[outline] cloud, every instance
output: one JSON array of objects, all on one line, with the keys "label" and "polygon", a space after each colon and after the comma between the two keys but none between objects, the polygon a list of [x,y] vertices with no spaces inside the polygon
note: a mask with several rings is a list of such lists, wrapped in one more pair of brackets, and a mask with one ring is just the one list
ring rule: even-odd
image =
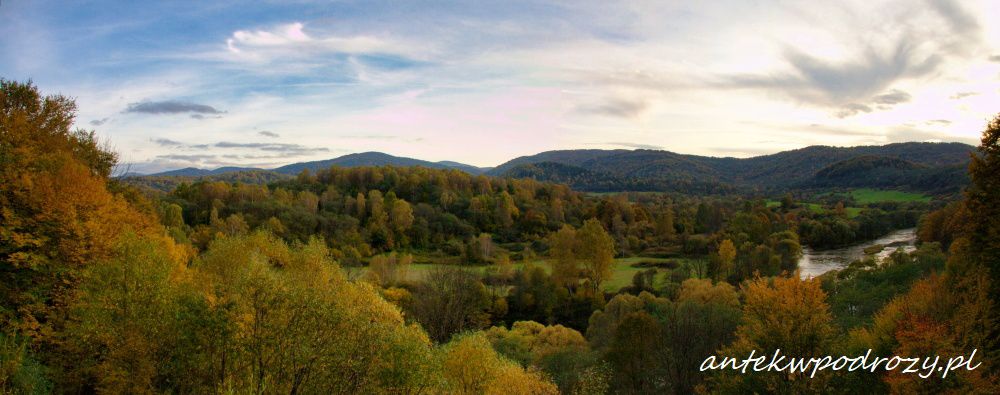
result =
[{"label": "cloud", "polygon": [[[258,143],[254,142],[244,143],[225,141],[218,142],[210,144],[189,144],[165,138],[149,139],[158,146],[171,148],[177,150],[192,150],[203,151],[213,149],[239,149],[261,151],[271,153],[270,156],[247,156],[245,153],[243,156],[249,159],[258,159],[265,158],[269,159],[284,158],[288,158],[332,151],[325,147],[309,147],[297,144],[273,143]],[[238,156],[235,154],[227,154],[222,157],[233,156]],[[180,157],[174,158],[164,157],[161,159],[180,159]],[[195,156],[184,155],[190,159]]]},{"label": "cloud", "polygon": [[307,147],[302,145],[294,144],[266,143],[240,143],[223,141],[214,144],[214,147],[221,148],[240,148],[253,149],[270,152],[277,152],[287,156],[296,156],[331,151],[326,147]]},{"label": "cloud", "polygon": [[947,126],[951,124],[952,124],[952,122],[948,120],[942,119],[937,119],[933,120],[930,120],[925,122],[925,124],[930,125],[936,125]]},{"label": "cloud", "polygon": [[[808,49],[787,46],[779,58],[788,69],[768,73],[724,75],[719,84],[723,87],[757,89],[779,92],[795,100],[815,105],[835,108],[866,101],[878,92],[893,86],[899,81],[934,75],[942,69],[946,59],[967,58],[981,42],[979,25],[973,16],[955,2],[942,0],[928,0],[932,10],[931,19],[921,20],[922,24],[937,27],[933,29],[918,29],[911,24],[912,15],[901,11],[897,17],[908,22],[904,24],[886,26],[878,32],[889,41],[879,42],[868,36],[839,35],[843,48],[857,48],[854,52],[832,58],[823,58]],[[850,25],[862,25],[862,20],[845,21]],[[904,96],[884,98],[890,101]]]},{"label": "cloud", "polygon": [[972,96],[979,95],[979,93],[977,92],[960,92],[948,97],[951,99],[956,100]]},{"label": "cloud", "polygon": [[[395,55],[404,57],[416,54],[417,45],[402,43],[368,35],[360,35],[343,37],[333,36],[320,37],[311,35],[305,31],[305,26],[301,21],[273,26],[269,29],[237,30],[226,40],[226,49],[230,56],[227,59],[265,62],[327,54],[340,54],[353,55],[370,54],[383,56],[372,62],[387,59],[386,55]],[[396,61],[403,62],[407,60],[394,58]]]},{"label": "cloud", "polygon": [[108,122],[111,119],[106,117],[106,118],[101,119],[97,120],[92,120],[88,123],[91,125],[94,126],[100,126]]},{"label": "cloud", "polygon": [[225,112],[208,105],[181,101],[146,101],[142,102],[130,103],[123,112],[128,113],[159,114],[170,114],[191,113],[193,118],[194,116],[202,117],[206,114],[222,114]]},{"label": "cloud", "polygon": [[904,103],[910,101],[912,97],[909,93],[897,89],[893,89],[888,92],[874,96],[870,100],[871,104],[852,103],[842,106],[834,115],[839,118],[847,118],[862,113],[870,113],[874,111],[874,107],[880,110],[886,110],[897,104]]},{"label": "cloud", "polygon": [[914,51],[915,44],[904,39],[899,41],[891,51],[884,52],[870,46],[864,51],[859,60],[842,62],[826,61],[795,49],[786,49],[783,58],[793,69],[791,73],[780,73],[768,76],[752,75],[740,75],[729,78],[728,84],[733,87],[767,89],[777,89],[796,99],[816,104],[837,106],[871,96],[875,92],[888,86],[900,79],[925,75],[936,69],[943,59],[937,54],[921,56]]},{"label": "cloud", "polygon": [[992,62],[1000,62],[1000,55],[995,55],[988,57],[988,60]]},{"label": "cloud", "polygon": [[151,141],[161,146],[168,147],[180,147],[186,145],[178,141],[168,139],[164,138],[151,139]]},{"label": "cloud", "polygon": [[953,50],[967,50],[968,47],[976,45],[980,40],[979,34],[981,29],[979,24],[974,15],[963,9],[959,2],[952,0],[929,0],[928,2],[944,19],[952,30],[950,35],[954,40],[950,42],[953,44]]},{"label": "cloud", "polygon": [[906,92],[894,89],[889,92],[873,97],[872,101],[877,104],[889,105],[893,105],[907,102],[911,100],[911,95]]},{"label": "cloud", "polygon": [[828,136],[845,136],[870,137],[881,136],[881,134],[869,131],[861,130],[847,129],[839,127],[833,127],[814,123],[807,126],[797,126],[785,127],[777,126],[780,128],[798,133],[804,130],[811,132]]},{"label": "cloud", "polygon": [[205,119],[218,119],[223,117],[220,115],[213,115],[215,116],[200,114],[201,113],[197,113],[189,115],[191,118],[200,120]]},{"label": "cloud", "polygon": [[621,118],[638,118],[651,106],[647,100],[638,99],[610,98],[600,103],[592,104],[582,105],[577,108],[578,112]]},{"label": "cloud", "polygon": [[156,157],[157,159],[176,160],[191,162],[199,162],[217,158],[215,155],[199,154],[193,154],[189,155],[181,154],[168,154],[166,155],[160,155]]},{"label": "cloud", "polygon": [[839,118],[844,118],[856,115],[860,113],[869,113],[873,111],[873,109],[867,105],[855,103],[851,103],[841,108],[835,115]]},{"label": "cloud", "polygon": [[258,135],[265,136],[265,137],[278,138],[280,137],[280,135],[274,132],[268,131],[269,130],[266,130],[258,132]]}]

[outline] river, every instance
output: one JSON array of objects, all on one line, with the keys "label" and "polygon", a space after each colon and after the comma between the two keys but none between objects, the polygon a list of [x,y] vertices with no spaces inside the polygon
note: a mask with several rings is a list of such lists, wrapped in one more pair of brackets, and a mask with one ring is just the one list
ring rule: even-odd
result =
[{"label": "river", "polygon": [[910,228],[894,231],[883,237],[856,245],[841,248],[824,250],[813,250],[807,247],[803,247],[803,254],[799,261],[800,275],[803,278],[818,276],[826,272],[844,267],[856,260],[861,260],[865,256],[864,249],[874,245],[881,244],[886,247],[875,255],[881,259],[889,255],[901,246],[908,252],[915,250],[916,228]]}]

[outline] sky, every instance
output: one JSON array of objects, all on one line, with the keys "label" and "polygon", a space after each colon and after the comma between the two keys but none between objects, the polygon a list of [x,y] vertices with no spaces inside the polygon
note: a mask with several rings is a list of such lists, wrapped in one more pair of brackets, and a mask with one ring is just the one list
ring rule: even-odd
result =
[{"label": "sky", "polygon": [[466,1],[168,1],[164,2],[0,0],[0,78],[34,82],[43,93],[73,96],[78,103],[77,127],[97,131],[137,173],[189,167],[253,166],[270,167],[370,150],[434,161],[447,160],[492,167],[515,157],[556,149],[659,149],[697,155],[749,157],[812,145],[855,146],[910,141],[955,141],[975,144],[988,118],[1000,112],[1000,25],[988,23],[1000,13],[1000,1],[957,1],[935,0],[806,2],[802,1]]}]

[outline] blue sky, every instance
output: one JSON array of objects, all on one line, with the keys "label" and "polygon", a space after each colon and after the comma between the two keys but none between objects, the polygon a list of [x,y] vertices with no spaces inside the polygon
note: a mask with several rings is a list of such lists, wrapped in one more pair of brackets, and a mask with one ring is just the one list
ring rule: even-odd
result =
[{"label": "blue sky", "polygon": [[79,107],[78,125],[106,137],[135,170],[146,172],[191,166],[208,168],[233,165],[268,167],[371,150],[430,160],[452,160],[486,167],[545,150],[580,148],[649,148],[704,155],[745,157],[818,144],[842,146],[910,141],[957,141],[974,143],[987,118],[1000,110],[1000,30],[986,18],[1000,10],[998,1],[843,1],[826,5],[801,1],[625,2],[601,1],[406,2],[398,1],[150,2],[3,0],[0,4],[0,78],[33,81],[44,91],[76,97]]}]

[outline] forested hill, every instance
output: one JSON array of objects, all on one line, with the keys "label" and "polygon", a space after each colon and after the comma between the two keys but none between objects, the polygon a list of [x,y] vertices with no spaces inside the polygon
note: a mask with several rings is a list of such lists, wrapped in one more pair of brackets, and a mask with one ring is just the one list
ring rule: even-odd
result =
[{"label": "forested hill", "polygon": [[863,187],[906,189],[938,195],[954,194],[969,182],[966,171],[972,146],[959,143],[898,143],[881,146],[838,147],[816,146],[750,158],[722,158],[682,154],[657,150],[569,150],[551,151],[516,158],[492,169],[478,167],[450,161],[433,162],[375,152],[355,153],[327,160],[296,163],[269,170],[229,167],[210,170],[189,168],[133,178],[133,183],[169,186],[186,179],[239,180],[246,182],[268,182],[294,175],[308,169],[313,173],[331,167],[393,166],[400,167],[420,166],[435,169],[457,169],[473,175],[483,174],[500,177],[527,178],[568,184],[576,190],[600,192],[607,191],[661,191],[716,194],[720,193],[782,190],[796,188]]},{"label": "forested hill", "polygon": [[296,175],[302,171],[307,169],[314,173],[319,170],[328,168],[332,166],[348,167],[379,166],[390,165],[400,167],[420,166],[430,168],[445,169],[454,168],[475,175],[485,173],[486,169],[452,161],[433,162],[412,158],[395,156],[379,152],[364,152],[350,154],[326,160],[295,163],[272,169],[268,169],[233,167],[224,167],[213,169],[201,169],[192,167],[162,172],[148,175],[149,176],[173,176],[198,177],[213,176],[228,173],[269,171],[274,173],[286,175]]},{"label": "forested hill", "polygon": [[708,157],[653,150],[573,150],[553,151],[517,158],[501,165],[486,173],[493,176],[528,177],[568,183],[576,189],[592,191],[639,190],[710,193],[737,190],[766,190],[817,187],[894,187],[938,194],[955,193],[969,181],[964,174],[973,146],[959,143],[918,143],[914,142],[874,146],[844,147],[815,146],[745,159]]},{"label": "forested hill", "polygon": [[328,168],[332,166],[348,167],[379,166],[390,165],[400,167],[420,166],[430,168],[444,169],[455,168],[475,175],[482,174],[482,169],[469,165],[453,162],[433,162],[404,157],[399,157],[379,152],[366,152],[346,155],[332,159],[319,161],[295,163],[274,169],[273,171],[283,174],[296,175],[306,168],[314,173],[319,170]]}]

